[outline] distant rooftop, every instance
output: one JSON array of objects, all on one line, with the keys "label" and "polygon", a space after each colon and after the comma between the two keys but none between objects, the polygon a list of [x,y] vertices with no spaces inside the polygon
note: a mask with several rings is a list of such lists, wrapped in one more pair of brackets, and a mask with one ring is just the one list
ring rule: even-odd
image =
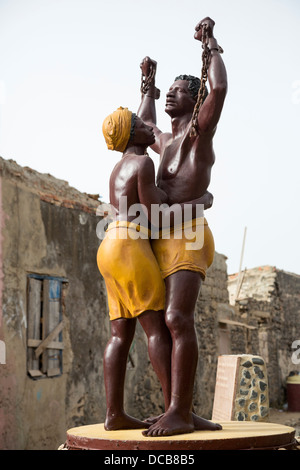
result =
[{"label": "distant rooftop", "polygon": [[49,174],[40,173],[28,167],[22,167],[13,160],[6,160],[0,157],[0,171],[3,176],[8,176],[18,184],[23,185],[30,191],[39,194],[40,198],[46,202],[56,205],[71,208],[76,208],[88,212],[95,213],[96,209],[101,203],[98,199],[99,195],[90,195],[86,193],[82,193],[69,185],[66,181],[58,179]]},{"label": "distant rooftop", "polygon": [[300,275],[277,269],[276,267],[267,265],[245,270],[240,273],[236,273],[228,276],[228,286],[230,303],[233,304],[236,298],[240,300],[250,298],[260,301],[270,301],[275,288],[276,277],[278,272],[284,272],[289,275],[297,277],[300,279]]},{"label": "distant rooftop", "polygon": [[239,285],[237,298],[240,299],[249,298],[253,298],[257,300],[270,301],[273,290],[274,292],[276,275],[277,269],[273,266],[263,266],[247,270],[242,271],[240,277],[238,273],[228,276],[228,286],[230,303],[234,303],[237,291],[237,286]]}]

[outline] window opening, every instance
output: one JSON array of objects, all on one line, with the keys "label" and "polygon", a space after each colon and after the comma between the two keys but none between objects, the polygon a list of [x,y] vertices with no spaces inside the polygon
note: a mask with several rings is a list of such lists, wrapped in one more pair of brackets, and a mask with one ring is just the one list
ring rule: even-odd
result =
[{"label": "window opening", "polygon": [[68,282],[66,278],[30,274],[27,278],[27,303],[28,317],[27,340],[27,366],[28,374],[33,378],[52,377],[62,375],[62,355],[64,346],[63,341],[63,312],[65,289]]}]

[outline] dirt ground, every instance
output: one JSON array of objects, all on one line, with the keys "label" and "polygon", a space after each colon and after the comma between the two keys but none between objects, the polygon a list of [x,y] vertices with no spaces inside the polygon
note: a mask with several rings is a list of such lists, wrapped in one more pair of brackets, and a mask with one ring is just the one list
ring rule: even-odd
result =
[{"label": "dirt ground", "polygon": [[292,412],[281,410],[270,408],[269,418],[269,422],[274,423],[280,424],[292,427],[296,429],[295,437],[299,438],[300,434],[300,412]]}]

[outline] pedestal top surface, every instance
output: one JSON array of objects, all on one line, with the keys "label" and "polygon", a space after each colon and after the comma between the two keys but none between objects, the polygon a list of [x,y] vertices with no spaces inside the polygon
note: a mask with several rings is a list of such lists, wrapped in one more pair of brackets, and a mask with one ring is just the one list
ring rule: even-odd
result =
[{"label": "pedestal top surface", "polygon": [[231,421],[227,422],[219,422],[222,426],[222,430],[214,431],[195,431],[191,433],[171,436],[151,437],[142,436],[142,429],[132,430],[105,431],[103,423],[72,428],[67,431],[67,445],[71,448],[112,449],[124,449],[128,448],[137,449],[165,449],[169,448],[174,450],[182,448],[191,449],[204,449],[247,448],[272,447],[288,445],[294,441],[295,429],[291,427],[267,422]]}]

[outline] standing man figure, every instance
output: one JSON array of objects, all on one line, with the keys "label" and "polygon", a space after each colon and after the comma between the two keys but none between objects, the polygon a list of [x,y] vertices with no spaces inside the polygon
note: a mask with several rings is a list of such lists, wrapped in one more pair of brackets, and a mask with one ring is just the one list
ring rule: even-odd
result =
[{"label": "standing man figure", "polygon": [[[165,110],[171,119],[172,133],[163,133],[157,128],[156,121],[155,99],[159,97],[155,83],[156,62],[146,57],[141,65],[142,72],[148,82],[148,88],[142,99],[138,114],[142,119],[152,127],[155,135],[155,144],[150,147],[160,155],[160,163],[157,176],[157,185],[167,193],[170,204],[181,203],[201,197],[206,191],[210,183],[211,169],[215,160],[213,145],[213,139],[223,106],[227,90],[227,79],[226,70],[220,54],[221,50],[213,34],[214,20],[206,18],[196,25],[195,39],[203,42],[206,38],[210,56],[208,74],[210,92],[200,108],[197,119],[197,134],[192,136],[191,130],[193,113],[197,99],[197,91],[193,91],[195,78],[185,75],[177,77],[167,93]],[[203,225],[204,240],[199,249],[187,250],[184,236],[180,239],[176,236],[170,239],[152,240],[152,247],[165,281],[166,292],[165,320],[172,338],[171,375],[171,394],[169,409],[142,434],[148,436],[156,436],[171,435],[190,432],[194,430],[218,430],[221,426],[192,414],[192,400],[195,375],[198,358],[198,348],[194,322],[194,311],[202,280],[205,278],[206,270],[212,263],[214,255],[214,240],[206,220],[203,218],[194,220],[194,229],[199,224]]]}]

